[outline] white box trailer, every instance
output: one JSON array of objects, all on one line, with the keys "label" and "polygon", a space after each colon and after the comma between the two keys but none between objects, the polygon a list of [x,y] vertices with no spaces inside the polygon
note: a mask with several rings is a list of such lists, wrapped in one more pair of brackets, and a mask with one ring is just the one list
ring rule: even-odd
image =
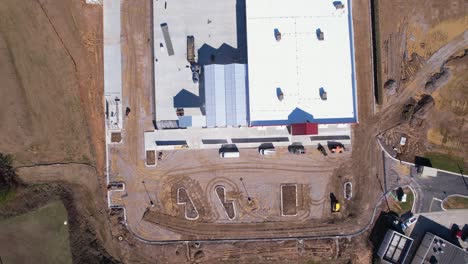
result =
[{"label": "white box trailer", "polygon": [[233,152],[221,152],[220,155],[221,158],[236,158],[240,157],[240,153],[237,151]]},{"label": "white box trailer", "polygon": [[276,155],[276,150],[274,148],[270,148],[268,149],[260,149],[259,152],[261,155]]},{"label": "white box trailer", "polygon": [[437,177],[437,174],[438,170],[434,168],[425,166],[423,168],[422,175],[420,176],[425,177]]}]

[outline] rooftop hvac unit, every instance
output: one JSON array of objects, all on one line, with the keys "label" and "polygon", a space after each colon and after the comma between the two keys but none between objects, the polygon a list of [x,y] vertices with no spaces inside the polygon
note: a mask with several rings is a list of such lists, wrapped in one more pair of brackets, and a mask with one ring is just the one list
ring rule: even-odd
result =
[{"label": "rooftop hvac unit", "polygon": [[281,39],[281,33],[276,27],[274,30],[274,35],[277,42],[278,40],[278,43]]},{"label": "rooftop hvac unit", "polygon": [[276,90],[276,93],[279,101],[282,101],[284,98],[284,94],[282,90],[280,90],[282,89],[278,87]]},{"label": "rooftop hvac unit", "polygon": [[327,100],[327,92],[323,89],[325,88],[320,88],[319,92],[320,96],[321,99],[323,100]]},{"label": "rooftop hvac unit", "polygon": [[344,4],[340,1],[334,1],[333,3],[336,9],[344,9]]},{"label": "rooftop hvac unit", "polygon": [[318,40],[323,41],[324,39],[324,34],[321,30],[320,28],[316,30],[316,32]]}]

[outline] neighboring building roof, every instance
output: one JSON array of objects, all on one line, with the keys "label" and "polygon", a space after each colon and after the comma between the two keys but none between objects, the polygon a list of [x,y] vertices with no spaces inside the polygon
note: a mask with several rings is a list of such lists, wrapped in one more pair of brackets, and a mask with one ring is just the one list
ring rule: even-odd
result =
[{"label": "neighboring building roof", "polygon": [[103,26],[104,36],[103,41],[104,69],[104,92],[105,96],[115,96],[121,98],[122,90],[121,65],[121,22],[121,10],[120,1],[105,0],[103,7]]},{"label": "neighboring building roof", "polygon": [[[356,122],[357,116],[355,92],[354,63],[352,25],[349,2],[343,1],[346,8],[337,10],[331,0],[322,1],[296,0],[287,1],[279,0],[246,0],[249,91],[249,116],[251,125],[281,125],[306,122],[329,123],[343,123]],[[324,40],[319,40],[317,34],[319,28],[324,34]],[[327,92],[327,100],[321,100],[320,91]],[[281,38],[278,42],[274,34],[279,31]],[[279,99],[281,93],[284,93],[283,100]]]},{"label": "neighboring building roof", "polygon": [[425,235],[412,261],[413,264],[432,263],[468,263],[468,252],[457,246],[429,232],[425,234]]},{"label": "neighboring building roof", "polygon": [[303,123],[301,124],[292,124],[291,129],[291,134],[294,135],[317,135],[318,133],[318,124],[316,123]]},{"label": "neighboring building roof", "polygon": [[213,127],[238,126],[247,126],[247,108],[246,65],[242,64],[234,64],[222,65],[214,64],[205,66],[204,67],[205,104],[206,114],[206,127]]},{"label": "neighboring building roof", "polygon": [[414,240],[410,238],[393,230],[388,230],[381,244],[377,254],[380,257],[386,262],[384,263],[390,263],[395,264],[404,262],[406,258],[413,241]]}]

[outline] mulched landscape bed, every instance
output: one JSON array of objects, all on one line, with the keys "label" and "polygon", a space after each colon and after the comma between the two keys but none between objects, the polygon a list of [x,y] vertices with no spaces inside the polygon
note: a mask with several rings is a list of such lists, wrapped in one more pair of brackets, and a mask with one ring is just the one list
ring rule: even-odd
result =
[{"label": "mulched landscape bed", "polygon": [[111,142],[116,143],[122,142],[121,141],[122,139],[120,131],[119,133],[111,133]]},{"label": "mulched landscape bed", "polygon": [[296,203],[297,189],[295,185],[283,185],[282,187],[281,185],[282,199],[282,214],[285,215],[296,215],[297,213],[297,207]]},{"label": "mulched landscape bed", "polygon": [[235,217],[234,203],[232,201],[230,202],[226,202],[225,194],[225,190],[223,186],[217,186],[215,190],[219,198],[222,202],[222,204],[229,218],[232,219]]},{"label": "mulched landscape bed", "polygon": [[155,151],[153,150],[149,150],[147,151],[146,152],[146,164],[149,165],[154,165],[156,164],[155,159]]}]

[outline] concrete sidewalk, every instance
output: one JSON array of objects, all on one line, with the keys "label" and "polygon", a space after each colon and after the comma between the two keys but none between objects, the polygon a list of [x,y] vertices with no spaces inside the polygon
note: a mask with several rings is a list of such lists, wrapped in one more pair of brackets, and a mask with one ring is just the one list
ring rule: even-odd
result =
[{"label": "concrete sidewalk", "polygon": [[[265,140],[265,142],[271,142],[276,146],[287,146],[294,142],[299,142],[305,145],[316,145],[320,143],[326,147],[328,141],[336,141],[324,139],[311,141],[311,135],[297,136],[291,136],[286,126],[273,126],[271,127],[235,127],[219,128],[196,128],[150,131],[152,132],[145,132],[145,150],[167,150],[180,148],[181,145],[156,146],[155,141],[186,141],[188,148],[195,149],[201,149],[218,148],[224,143],[214,144],[204,144],[202,140],[219,140],[225,143],[235,143],[240,148],[257,148],[261,143],[257,142],[253,143],[239,143],[233,142],[233,139],[263,139],[267,138],[272,141]],[[346,137],[350,139],[336,140],[343,144],[349,149],[351,146],[351,132],[350,125],[346,124],[332,124],[328,125],[319,125],[318,135],[323,136],[334,136],[338,135]],[[280,138],[288,138],[288,141],[276,142]]]}]

